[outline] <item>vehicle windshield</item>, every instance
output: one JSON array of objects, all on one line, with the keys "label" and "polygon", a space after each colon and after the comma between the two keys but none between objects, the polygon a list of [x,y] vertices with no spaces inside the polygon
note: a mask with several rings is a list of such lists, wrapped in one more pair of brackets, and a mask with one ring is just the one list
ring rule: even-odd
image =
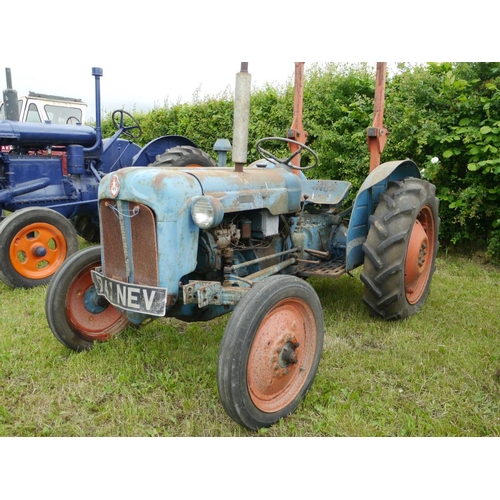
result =
[{"label": "vehicle windshield", "polygon": [[82,110],[78,108],[62,106],[52,105],[44,105],[44,108],[48,117],[52,123],[59,124],[70,124],[81,123],[82,119]]}]

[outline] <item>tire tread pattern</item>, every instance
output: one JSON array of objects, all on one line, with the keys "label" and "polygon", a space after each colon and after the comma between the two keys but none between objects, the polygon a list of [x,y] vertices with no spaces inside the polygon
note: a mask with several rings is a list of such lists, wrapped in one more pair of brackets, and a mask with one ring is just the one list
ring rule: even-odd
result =
[{"label": "tire tread pattern", "polygon": [[155,161],[151,166],[172,166],[183,167],[191,165],[196,165],[204,167],[213,167],[215,164],[211,157],[206,153],[200,149],[192,146],[176,146],[166,150],[164,153],[157,155]]},{"label": "tire tread pattern", "polygon": [[[415,178],[408,178],[401,181],[391,182],[386,192],[379,195],[379,203],[374,214],[369,217],[370,227],[367,238],[363,246],[365,260],[360,280],[365,284],[363,300],[373,314],[388,320],[402,319],[417,313],[423,305],[429,292],[430,282],[435,269],[435,262],[438,246],[437,240],[440,221],[438,213],[439,201],[435,195],[435,186],[427,181]],[[416,304],[411,304],[407,301],[404,281],[406,250],[415,220],[423,206],[430,206],[434,219],[434,249],[430,273],[423,294]]]}]

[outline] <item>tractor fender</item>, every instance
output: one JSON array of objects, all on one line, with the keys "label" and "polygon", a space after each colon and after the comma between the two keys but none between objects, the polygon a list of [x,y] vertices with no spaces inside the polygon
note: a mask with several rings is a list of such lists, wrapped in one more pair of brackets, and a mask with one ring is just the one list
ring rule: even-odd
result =
[{"label": "tractor fender", "polygon": [[349,271],[361,265],[364,260],[364,254],[362,246],[366,239],[369,228],[369,218],[374,212],[378,204],[379,195],[387,190],[389,182],[399,180],[410,177],[417,178],[421,177],[420,172],[417,166],[412,160],[406,159],[407,160],[393,161],[384,163],[376,167],[367,177],[361,186],[358,192],[354,202],[347,233],[346,262],[346,270]]},{"label": "tractor fender", "polygon": [[147,144],[135,155],[131,166],[146,166],[154,162],[157,155],[162,154],[168,149],[178,146],[186,146],[199,147],[189,139],[185,137],[177,135],[166,135],[154,139]]},{"label": "tractor fender", "polygon": [[104,147],[99,170],[104,174],[126,167],[131,166],[134,158],[141,150],[140,146],[126,139],[120,138],[112,142],[110,138],[107,138],[102,141]]}]

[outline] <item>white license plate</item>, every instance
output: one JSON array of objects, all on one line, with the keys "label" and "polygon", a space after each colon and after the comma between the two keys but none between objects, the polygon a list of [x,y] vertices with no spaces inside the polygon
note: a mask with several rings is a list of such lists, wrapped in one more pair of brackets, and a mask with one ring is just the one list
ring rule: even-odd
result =
[{"label": "white license plate", "polygon": [[119,308],[129,311],[142,313],[155,316],[164,316],[166,312],[167,294],[167,289],[165,288],[139,285],[121,282],[107,277],[102,274],[100,270],[91,270],[92,279],[98,294],[104,296],[110,303]]}]

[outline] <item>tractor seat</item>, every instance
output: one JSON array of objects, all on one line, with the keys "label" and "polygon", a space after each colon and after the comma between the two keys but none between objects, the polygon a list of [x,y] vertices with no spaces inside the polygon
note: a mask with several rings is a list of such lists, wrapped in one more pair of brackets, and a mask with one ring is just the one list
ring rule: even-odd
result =
[{"label": "tractor seat", "polygon": [[331,205],[337,205],[346,197],[351,187],[351,182],[332,180],[301,180],[302,196],[302,201],[306,200],[311,203]]}]

